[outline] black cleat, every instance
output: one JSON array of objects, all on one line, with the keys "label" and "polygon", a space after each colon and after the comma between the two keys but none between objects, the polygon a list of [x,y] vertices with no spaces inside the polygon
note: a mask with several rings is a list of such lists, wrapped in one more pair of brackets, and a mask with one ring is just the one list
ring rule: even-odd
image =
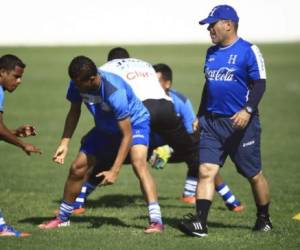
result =
[{"label": "black cleat", "polygon": [[183,220],[179,223],[179,229],[184,233],[190,236],[200,237],[204,237],[208,235],[208,232],[207,225],[203,225],[198,217],[191,214],[187,214],[189,215],[184,216]]},{"label": "black cleat", "polygon": [[255,231],[260,231],[265,232],[269,231],[273,228],[270,217],[268,216],[259,215],[257,218],[256,222],[252,230]]}]

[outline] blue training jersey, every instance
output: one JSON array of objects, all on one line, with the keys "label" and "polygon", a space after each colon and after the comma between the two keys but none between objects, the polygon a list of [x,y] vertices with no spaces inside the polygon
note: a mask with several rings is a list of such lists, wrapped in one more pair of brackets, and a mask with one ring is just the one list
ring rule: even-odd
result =
[{"label": "blue training jersey", "polygon": [[193,123],[196,118],[192,105],[189,99],[180,93],[173,89],[172,89],[168,91],[169,95],[172,99],[175,110],[177,115],[181,118],[188,133],[193,133]]},{"label": "blue training jersey", "polygon": [[3,111],[4,106],[3,108],[4,105],[4,90],[2,85],[0,85],[0,112],[4,112]]},{"label": "blue training jersey", "polygon": [[206,98],[207,102],[206,110],[209,112],[225,115],[232,115],[242,109],[245,105],[248,99],[250,85],[253,80],[266,79],[266,74],[264,60],[257,46],[254,45],[240,38],[232,44],[226,47],[214,46],[208,49],[205,62],[204,70],[206,81],[207,95],[203,98]]},{"label": "blue training jersey", "polygon": [[83,93],[79,92],[75,86],[73,81],[70,82],[67,94],[67,99],[71,102],[84,102],[84,103],[94,118],[96,128],[107,133],[115,134],[120,132],[117,121],[130,117],[132,127],[143,122],[150,120],[150,116],[147,110],[139,99],[135,95],[131,87],[120,77],[111,73],[100,70],[97,70],[101,76],[101,81],[100,88],[96,91],[91,91]]}]

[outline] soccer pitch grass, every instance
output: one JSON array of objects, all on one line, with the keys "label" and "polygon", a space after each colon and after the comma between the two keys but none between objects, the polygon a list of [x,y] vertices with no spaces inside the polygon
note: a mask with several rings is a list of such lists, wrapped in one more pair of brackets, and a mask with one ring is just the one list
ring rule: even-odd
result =
[{"label": "soccer pitch grass", "polygon": [[[0,48],[0,55],[11,53],[18,55],[27,65],[22,84],[13,95],[6,93],[4,120],[7,126],[13,128],[26,123],[34,124],[39,132],[38,136],[26,140],[43,149],[43,154],[28,157],[20,150],[10,145],[0,142],[1,175],[0,180],[0,206],[7,221],[18,229],[30,232],[33,236],[21,239],[9,238],[0,238],[0,249],[172,249],[300,249],[300,221],[291,218],[300,212],[300,173],[299,169],[300,127],[300,43],[259,45],[265,59],[268,77],[267,90],[260,106],[262,129],[262,154],[264,171],[270,183],[272,199],[270,210],[274,227],[273,232],[263,233],[253,233],[251,229],[255,221],[255,207],[247,180],[237,174],[229,159],[221,173],[237,197],[242,201],[246,208],[243,213],[234,213],[227,211],[221,199],[216,194],[209,216],[209,237],[200,239],[187,237],[177,229],[177,224],[184,214],[195,211],[193,206],[180,203],[178,199],[182,192],[186,168],[184,164],[169,165],[162,171],[151,170],[157,182],[159,197],[166,228],[162,235],[143,235],[143,229],[147,224],[147,210],[136,179],[129,165],[124,165],[115,185],[98,189],[91,195],[87,204],[87,211],[84,215],[72,217],[71,227],[48,231],[42,231],[37,228],[38,224],[51,218],[62,197],[63,188],[70,164],[78,149],[80,138],[94,123],[84,107],[80,122],[72,141],[66,163],[62,166],[55,165],[51,159],[60,139],[66,113],[69,107],[65,97],[68,82],[67,67],[73,57],[79,55],[89,56],[100,65],[106,61],[106,55],[111,46],[101,47]],[[200,99],[203,83],[203,63],[207,45],[167,45],[165,46],[127,46],[132,57],[141,58],[152,63],[164,62],[170,65],[174,72],[174,87],[190,98],[196,111]]]}]

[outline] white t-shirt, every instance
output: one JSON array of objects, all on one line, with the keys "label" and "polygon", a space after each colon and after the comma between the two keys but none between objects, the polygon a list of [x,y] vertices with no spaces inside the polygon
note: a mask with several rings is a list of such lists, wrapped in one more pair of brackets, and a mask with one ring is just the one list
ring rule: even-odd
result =
[{"label": "white t-shirt", "polygon": [[108,62],[98,69],[109,72],[115,74],[119,76],[127,82],[132,88],[137,97],[142,101],[149,99],[165,99],[171,101],[173,100],[165,93],[159,82],[155,71],[151,64],[141,60],[132,58],[126,59],[116,59]]}]

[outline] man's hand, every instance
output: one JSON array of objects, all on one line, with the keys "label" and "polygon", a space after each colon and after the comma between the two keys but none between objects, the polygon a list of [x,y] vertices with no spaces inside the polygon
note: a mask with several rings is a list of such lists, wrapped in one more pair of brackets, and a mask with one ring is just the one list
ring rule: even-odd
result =
[{"label": "man's hand", "polygon": [[24,137],[33,136],[37,135],[37,131],[36,131],[35,127],[34,127],[31,125],[24,125],[20,126],[20,127],[16,129],[14,134],[18,137]]},{"label": "man's hand", "polygon": [[60,145],[57,149],[53,156],[52,160],[57,163],[60,164],[64,164],[64,160],[67,154],[68,150],[68,146],[66,145]]},{"label": "man's hand", "polygon": [[23,148],[22,149],[24,150],[27,155],[31,155],[31,153],[37,153],[41,154],[41,150],[40,149],[36,147],[31,144],[24,144]]},{"label": "man's hand", "polygon": [[100,186],[110,185],[114,184],[117,179],[118,175],[119,174],[115,171],[111,170],[107,171],[104,171],[97,174],[96,177],[101,178],[102,180],[99,185]]},{"label": "man's hand", "polygon": [[246,110],[243,109],[233,115],[230,119],[233,120],[233,127],[239,129],[244,129],[247,125],[249,121],[251,116]]},{"label": "man's hand", "polygon": [[199,121],[197,117],[193,122],[192,127],[193,125],[193,132],[196,132],[199,128]]}]

